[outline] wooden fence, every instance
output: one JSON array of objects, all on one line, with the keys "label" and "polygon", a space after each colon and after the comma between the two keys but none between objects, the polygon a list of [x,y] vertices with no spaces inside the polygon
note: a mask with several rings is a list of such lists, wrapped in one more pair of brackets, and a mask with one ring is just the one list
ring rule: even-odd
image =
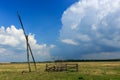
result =
[{"label": "wooden fence", "polygon": [[51,71],[59,72],[60,71],[73,71],[77,72],[78,70],[78,64],[58,64],[60,65],[56,64],[58,65],[54,64],[46,64],[46,71],[50,72]]}]

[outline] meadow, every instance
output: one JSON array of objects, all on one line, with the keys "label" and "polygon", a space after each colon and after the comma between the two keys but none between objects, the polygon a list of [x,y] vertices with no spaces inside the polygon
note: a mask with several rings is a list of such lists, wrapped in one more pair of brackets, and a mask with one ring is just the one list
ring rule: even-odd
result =
[{"label": "meadow", "polygon": [[[77,63],[79,66],[79,71],[77,72],[64,71],[62,72],[46,72],[45,69],[46,64],[50,64],[48,63],[37,63],[37,70],[35,73],[33,64],[31,65],[32,67],[32,72],[28,73],[27,70],[28,72],[28,65],[26,63],[14,64],[16,63],[8,64],[9,63],[5,64],[0,64],[0,80],[120,80],[120,62],[73,62],[75,63],[71,62],[67,62],[69,63],[73,63],[71,64]],[[24,73],[22,73],[22,71],[27,71]]]}]

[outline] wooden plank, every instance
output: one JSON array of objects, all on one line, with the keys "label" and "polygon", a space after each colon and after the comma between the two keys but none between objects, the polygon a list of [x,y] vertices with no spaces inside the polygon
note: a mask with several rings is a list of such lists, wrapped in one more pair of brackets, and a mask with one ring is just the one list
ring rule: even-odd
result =
[{"label": "wooden plank", "polygon": [[57,72],[62,71],[78,71],[78,64],[59,64],[61,65],[49,64],[51,65],[46,64],[46,71],[59,71]]}]

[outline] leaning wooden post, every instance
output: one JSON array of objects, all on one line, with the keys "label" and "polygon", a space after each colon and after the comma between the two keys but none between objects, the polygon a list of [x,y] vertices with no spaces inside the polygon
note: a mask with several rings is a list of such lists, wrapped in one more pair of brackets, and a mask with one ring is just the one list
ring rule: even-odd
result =
[{"label": "leaning wooden post", "polygon": [[37,68],[35,60],[31,49],[30,44],[28,44],[28,47],[30,51],[33,61],[35,69],[36,72],[37,70]]},{"label": "leaning wooden post", "polygon": [[31,72],[30,61],[29,53],[28,40],[28,36],[26,34],[26,39],[27,51],[27,58],[28,64],[29,72]]},{"label": "leaning wooden post", "polygon": [[30,58],[29,57],[31,52],[31,55],[34,63],[35,69],[36,70],[37,70],[36,63],[31,49],[30,45],[28,41],[28,35],[26,35],[24,27],[21,19],[19,14],[18,13],[17,11],[18,16],[21,26],[23,30],[24,35],[26,40],[27,52],[27,58],[28,64],[29,72],[31,72],[30,62]]}]

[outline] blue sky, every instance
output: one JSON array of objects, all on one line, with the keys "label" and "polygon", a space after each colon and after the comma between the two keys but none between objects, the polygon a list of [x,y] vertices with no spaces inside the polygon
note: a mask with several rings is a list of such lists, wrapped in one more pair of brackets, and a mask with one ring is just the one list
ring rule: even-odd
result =
[{"label": "blue sky", "polygon": [[0,5],[0,13],[1,13],[0,17],[1,17],[0,21],[1,21],[0,25],[3,26],[7,27],[14,24],[17,28],[20,28],[20,25],[17,16],[16,11],[17,13],[17,9],[21,15],[22,19],[26,29],[27,33],[32,33],[36,34],[36,38],[39,39],[38,42],[43,43],[45,43],[44,42],[49,44],[50,43],[56,41],[59,35],[59,31],[61,27],[61,20],[62,14],[67,8],[68,7],[72,4],[78,0],[1,0]]},{"label": "blue sky", "polygon": [[42,61],[56,59],[116,59],[120,58],[120,36],[119,38],[120,32],[120,14],[119,16],[120,8],[120,2],[119,0],[113,1],[115,0],[16,0],[0,0],[0,55],[0,62],[22,61],[26,61],[26,51],[25,40],[17,15],[17,10],[20,13],[26,32],[29,36],[29,42],[31,45],[36,61]]},{"label": "blue sky", "polygon": [[[31,33],[35,35],[35,39],[36,39],[38,44],[45,44],[49,45],[53,44],[57,44],[59,41],[58,42],[59,36],[59,32],[61,28],[62,25],[61,20],[62,15],[65,10],[72,4],[78,0],[0,0],[0,26],[4,26],[6,29],[12,25],[14,25],[16,29],[20,29],[21,27],[17,16],[17,12],[18,10],[20,14],[25,28],[27,34]],[[7,43],[4,45],[2,44],[1,48],[9,50],[8,47],[11,47],[7,45]],[[6,58],[0,61],[13,61],[15,60],[11,60],[12,56],[9,60],[9,56],[8,59],[5,57]],[[18,53],[17,50],[13,50],[13,52]],[[38,60],[41,60],[39,57],[38,58]],[[23,60],[24,62],[24,59]]]},{"label": "blue sky", "polygon": [[0,6],[1,4],[0,10],[1,14],[0,16],[2,17],[0,21],[3,21],[0,23],[1,27],[2,25],[7,27],[13,24],[19,28],[20,28],[20,26],[17,18],[16,11],[18,10],[20,13],[27,32],[28,33],[32,33],[36,34],[36,38],[39,39],[38,42],[43,43],[43,42],[50,43],[54,40],[55,42],[55,38],[56,40],[59,34],[59,29],[60,29],[62,24],[61,23],[61,18],[62,14],[67,7],[68,7],[77,0],[28,0],[30,1],[26,0],[3,0],[3,1],[1,0]]}]

